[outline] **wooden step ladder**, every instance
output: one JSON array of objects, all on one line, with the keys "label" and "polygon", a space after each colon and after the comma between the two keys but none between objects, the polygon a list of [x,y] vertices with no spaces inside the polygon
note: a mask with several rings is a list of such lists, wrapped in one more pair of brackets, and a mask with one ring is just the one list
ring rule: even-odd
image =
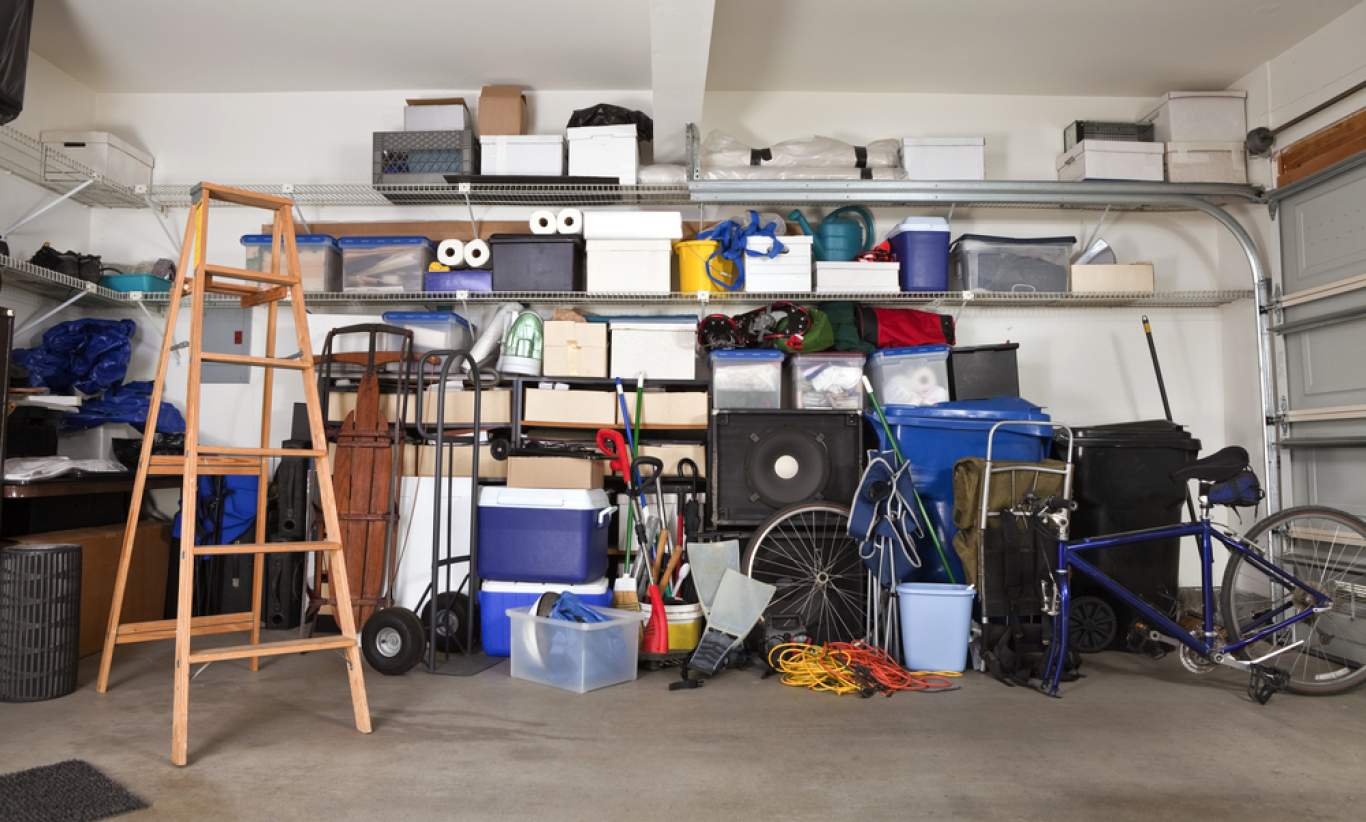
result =
[{"label": "wooden step ladder", "polygon": [[[357,730],[369,734],[371,727],[353,611],[340,538],[341,534],[315,374],[290,199],[207,183],[195,186],[157,368],[116,578],[96,690],[106,692],[116,645],[175,638],[172,763],[187,764],[190,666],[224,660],[248,659],[251,671],[258,670],[260,657],[326,650],[344,650]],[[148,475],[183,475],[176,619],[119,624],[141,505]],[[260,644],[261,606],[265,553],[316,551],[337,573],[330,574],[341,635]],[[264,368],[259,447],[226,447],[199,442],[201,364],[224,363]],[[270,543],[266,541],[266,501],[271,457],[313,457],[327,541]],[[232,545],[195,545],[197,485],[199,476],[248,475],[259,477],[254,543]],[[211,200],[274,211],[270,272],[255,272],[205,262],[209,205]],[[251,611],[192,618],[195,557],[221,554],[254,555]],[[202,351],[205,295],[209,293],[236,295],[243,306],[266,305],[267,323],[264,357]],[[183,456],[151,454],[180,304],[185,295],[191,298],[189,361],[185,403],[186,434]],[[274,370],[294,370],[302,376],[312,447],[306,450],[269,447]],[[290,299],[300,356],[296,359],[275,356],[278,301]],[[248,644],[191,650],[191,637],[249,631]],[[193,252],[193,278],[187,276]],[[280,273],[282,257],[288,273]]]}]

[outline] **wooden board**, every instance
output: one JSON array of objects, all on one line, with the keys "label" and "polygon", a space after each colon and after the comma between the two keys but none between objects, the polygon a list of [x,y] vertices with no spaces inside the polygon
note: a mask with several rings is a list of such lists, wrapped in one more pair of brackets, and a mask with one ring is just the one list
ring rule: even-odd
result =
[{"label": "wooden board", "polygon": [[392,446],[387,421],[380,412],[378,382],[372,371],[363,378],[358,390],[356,409],[348,414],[339,431],[333,475],[347,576],[354,587],[353,598],[357,625],[363,625],[375,609],[374,602],[382,594],[385,575],[386,517],[392,513]]},{"label": "wooden board", "polygon": [[1277,186],[1284,186],[1309,176],[1366,150],[1366,109],[1362,109],[1288,146],[1277,154]]}]

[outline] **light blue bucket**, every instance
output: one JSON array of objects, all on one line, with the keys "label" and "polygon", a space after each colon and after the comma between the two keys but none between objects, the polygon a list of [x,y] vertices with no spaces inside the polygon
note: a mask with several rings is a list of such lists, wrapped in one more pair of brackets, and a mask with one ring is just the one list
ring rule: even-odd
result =
[{"label": "light blue bucket", "polygon": [[976,589],[966,585],[927,583],[903,583],[896,586],[899,604],[904,664],[907,669],[914,671],[963,671],[966,665],[972,607]]}]

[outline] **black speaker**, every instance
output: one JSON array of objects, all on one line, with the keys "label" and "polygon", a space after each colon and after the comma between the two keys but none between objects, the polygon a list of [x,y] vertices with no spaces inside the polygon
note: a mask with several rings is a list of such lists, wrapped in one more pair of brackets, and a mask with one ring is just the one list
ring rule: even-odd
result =
[{"label": "black speaker", "polygon": [[825,500],[847,505],[852,500],[859,480],[863,423],[857,411],[717,411],[712,420],[710,481],[715,525],[759,525],[776,511],[795,503]]},{"label": "black speaker", "polygon": [[[310,464],[309,458],[285,457],[280,460],[268,497],[268,538],[272,541],[305,541],[307,537],[308,484]],[[263,625],[272,629],[287,629],[297,627],[301,617],[303,577],[305,572],[305,554],[269,554],[266,559],[263,593]],[[308,448],[307,440],[286,440],[281,445],[287,448]]]}]

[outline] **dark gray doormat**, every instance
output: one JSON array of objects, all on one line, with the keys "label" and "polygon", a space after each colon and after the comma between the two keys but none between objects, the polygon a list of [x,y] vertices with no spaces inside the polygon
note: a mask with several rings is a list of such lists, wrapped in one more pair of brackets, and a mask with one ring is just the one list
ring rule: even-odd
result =
[{"label": "dark gray doormat", "polygon": [[0,822],[87,822],[146,808],[148,804],[87,762],[79,760],[69,760],[52,765],[43,766],[0,776]]}]

